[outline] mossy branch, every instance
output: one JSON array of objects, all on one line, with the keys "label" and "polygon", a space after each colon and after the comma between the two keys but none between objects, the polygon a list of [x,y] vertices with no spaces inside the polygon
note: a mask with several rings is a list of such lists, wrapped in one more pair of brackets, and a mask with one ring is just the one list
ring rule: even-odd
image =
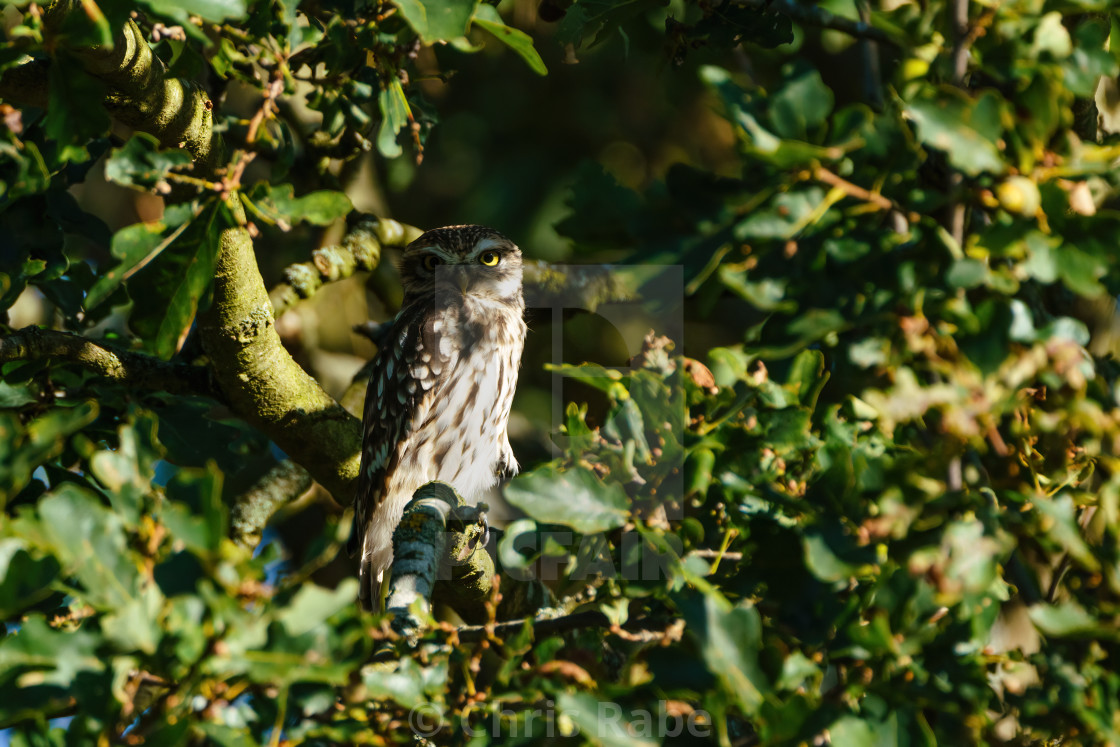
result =
[{"label": "mossy branch", "polygon": [[73,362],[105,378],[122,382],[133,388],[168,392],[174,394],[195,394],[221,399],[221,395],[209,368],[165,361],[144,354],[121,350],[72,334],[34,327],[28,327],[0,338],[0,363],[19,360],[53,360]]},{"label": "mossy branch", "polygon": [[[199,317],[200,338],[211,359],[210,372],[234,412],[263,431],[344,505],[351,501],[358,468],[361,439],[360,421],[345,411],[287,354],[274,328],[272,308],[262,280],[239,201],[234,193],[226,202],[234,215],[233,224],[220,234],[211,307]],[[212,104],[205,92],[193,82],[168,77],[166,68],[153,52],[135,22],[129,21],[115,34],[112,46],[66,46],[66,51],[110,89],[104,104],[119,121],[156,136],[164,146],[184,146],[195,158],[196,170],[207,174],[222,167],[225,147],[213,129]],[[64,341],[29,332],[25,337],[41,346],[47,338],[57,346],[65,342],[71,358],[103,374],[128,381],[152,371],[182,373],[182,368],[141,367],[137,358],[123,359],[79,338]],[[45,93],[50,70],[38,61],[5,75],[0,87],[7,94],[10,82],[19,91],[31,94],[37,82]],[[47,10],[46,23],[63,46],[68,38],[60,30],[85,12],[76,0],[58,0]],[[253,534],[246,522],[262,525],[267,516],[250,510],[239,532]],[[11,342],[7,346],[25,356],[33,354],[36,348]],[[165,376],[167,386],[172,386],[175,376]]]},{"label": "mossy branch", "polygon": [[[138,25],[129,19],[115,35],[111,46],[73,46],[66,49],[82,63],[85,70],[105,83],[108,89],[105,105],[110,114],[123,124],[155,136],[163,147],[183,147],[194,157],[196,174],[204,178],[212,175],[224,160],[224,142],[213,130],[213,103],[201,85],[186,79],[169,77],[165,65],[151,49]],[[47,11],[48,27],[58,27],[67,15],[82,11],[82,4],[76,0],[57,0]]]},{"label": "mossy branch", "polygon": [[231,539],[245,547],[255,547],[260,541],[263,528],[276,511],[310,489],[314,482],[308,470],[288,458],[277,463],[246,491],[238,496],[231,509],[230,516]]},{"label": "mossy branch", "polygon": [[214,373],[233,410],[270,436],[288,456],[301,465],[343,505],[348,505],[354,492],[360,458],[361,422],[342,408],[285,350],[275,329],[271,304],[258,270],[249,231],[239,224],[222,231],[213,284],[214,302],[200,317],[200,337],[212,362]]}]

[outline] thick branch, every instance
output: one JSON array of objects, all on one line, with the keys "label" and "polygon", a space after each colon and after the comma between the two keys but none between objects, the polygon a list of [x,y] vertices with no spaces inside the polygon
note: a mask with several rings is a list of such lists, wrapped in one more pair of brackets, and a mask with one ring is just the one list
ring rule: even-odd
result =
[{"label": "thick branch", "polygon": [[403,247],[420,236],[423,230],[391,220],[368,216],[362,218],[344,237],[339,244],[314,250],[311,261],[291,265],[284,270],[284,282],[273,288],[269,294],[277,318],[299,301],[310,297],[324,284],[349,277],[358,271],[373,271],[380,261],[383,246]]},{"label": "thick branch", "polygon": [[0,363],[18,360],[35,360],[50,359],[75,363],[103,377],[121,382],[138,389],[163,391],[175,394],[196,394],[222,399],[208,368],[200,366],[168,362],[143,354],[115,349],[76,335],[34,327],[28,327],[9,335],[0,337]]},{"label": "thick branch", "polygon": [[787,16],[792,20],[804,25],[839,31],[854,37],[867,39],[885,43],[898,48],[900,44],[884,31],[864,21],[857,21],[837,15],[814,5],[800,3],[795,0],[736,0],[737,4],[751,8],[772,10]]},{"label": "thick branch", "polygon": [[471,592],[483,586],[487,589],[493,576],[493,562],[476,534],[455,531],[455,516],[465,508],[465,503],[450,485],[439,482],[430,482],[416,491],[393,535],[394,557],[386,610],[394,614],[393,629],[412,641],[424,629],[437,581],[451,579],[460,587],[454,599],[447,600],[458,610],[457,604],[478,597]]},{"label": "thick branch", "polygon": [[[237,414],[261,429],[344,505],[351,501],[359,462],[361,422],[341,408],[285,351],[273,326],[273,312],[257,267],[249,232],[238,225],[221,233],[211,307],[199,317],[201,341],[210,356],[217,385]],[[129,20],[115,37],[112,46],[75,46],[68,51],[109,88],[106,105],[122,122],[156,136],[164,146],[182,145],[193,155],[197,171],[207,174],[221,164],[223,144],[212,128],[212,104],[201,88],[188,81],[167,77],[167,69],[147,44],[138,26]],[[109,377],[124,377],[122,365],[136,360],[106,353],[98,346],[75,338],[72,357]],[[36,61],[4,77],[0,90],[30,93],[35,85],[43,84],[38,90],[47,91],[44,66]],[[70,15],[86,12],[77,0],[58,0],[48,10],[47,27],[59,30]],[[136,369],[149,377],[169,369],[142,367]],[[244,220],[239,202],[229,203],[243,224]],[[173,386],[177,376],[168,375],[164,387]],[[57,33],[55,43],[66,44],[65,34]]]},{"label": "thick branch", "polygon": [[200,316],[200,335],[222,389],[236,413],[268,434],[288,456],[300,464],[344,506],[352,500],[360,459],[361,429],[359,420],[345,411],[291,357],[283,347],[274,326],[272,308],[257,266],[248,230],[237,225],[222,232],[213,285],[214,297],[211,307]]},{"label": "thick branch", "polygon": [[[481,511],[466,504],[450,485],[432,481],[416,491],[393,535],[394,554],[387,610],[394,613],[393,629],[413,641],[424,628],[433,598],[449,605],[467,622],[485,621],[492,615],[486,604],[492,599],[495,583],[494,562],[486,550]],[[524,618],[555,602],[547,588],[537,579],[522,581],[514,579],[496,611],[500,619]]]}]

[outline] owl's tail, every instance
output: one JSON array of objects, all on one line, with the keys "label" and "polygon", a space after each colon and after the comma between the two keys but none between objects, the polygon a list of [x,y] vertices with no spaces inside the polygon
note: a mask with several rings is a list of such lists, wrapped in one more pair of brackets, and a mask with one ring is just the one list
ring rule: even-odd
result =
[{"label": "owl's tail", "polygon": [[391,536],[375,524],[367,528],[361,539],[361,556],[359,570],[359,600],[363,609],[377,611],[380,606],[382,580],[385,572],[392,563],[392,545]]}]

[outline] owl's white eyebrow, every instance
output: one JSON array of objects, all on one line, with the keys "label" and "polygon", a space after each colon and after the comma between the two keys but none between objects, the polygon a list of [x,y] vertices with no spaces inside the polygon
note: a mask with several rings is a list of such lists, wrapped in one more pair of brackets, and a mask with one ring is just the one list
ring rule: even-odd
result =
[{"label": "owl's white eyebrow", "polygon": [[484,238],[477,243],[472,250],[469,256],[470,258],[474,258],[486,250],[496,247],[508,247],[508,242],[499,239],[489,238]]},{"label": "owl's white eyebrow", "polygon": [[454,254],[443,249],[437,246],[427,246],[417,248],[416,252],[419,254],[430,253],[438,256],[442,259],[449,262],[454,261],[456,258]]}]

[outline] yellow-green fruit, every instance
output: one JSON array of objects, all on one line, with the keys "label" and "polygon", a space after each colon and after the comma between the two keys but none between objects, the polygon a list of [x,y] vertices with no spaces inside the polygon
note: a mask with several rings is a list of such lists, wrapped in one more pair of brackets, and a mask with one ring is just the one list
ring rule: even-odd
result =
[{"label": "yellow-green fruit", "polygon": [[928,61],[917,58],[909,58],[902,64],[902,74],[903,80],[908,81],[923,77],[928,73],[930,65]]},{"label": "yellow-green fruit", "polygon": [[1041,202],[1040,194],[1037,185],[1027,177],[1021,176],[1011,176],[996,187],[996,195],[1001,206],[1009,212],[1025,216],[1033,216],[1038,212]]}]

